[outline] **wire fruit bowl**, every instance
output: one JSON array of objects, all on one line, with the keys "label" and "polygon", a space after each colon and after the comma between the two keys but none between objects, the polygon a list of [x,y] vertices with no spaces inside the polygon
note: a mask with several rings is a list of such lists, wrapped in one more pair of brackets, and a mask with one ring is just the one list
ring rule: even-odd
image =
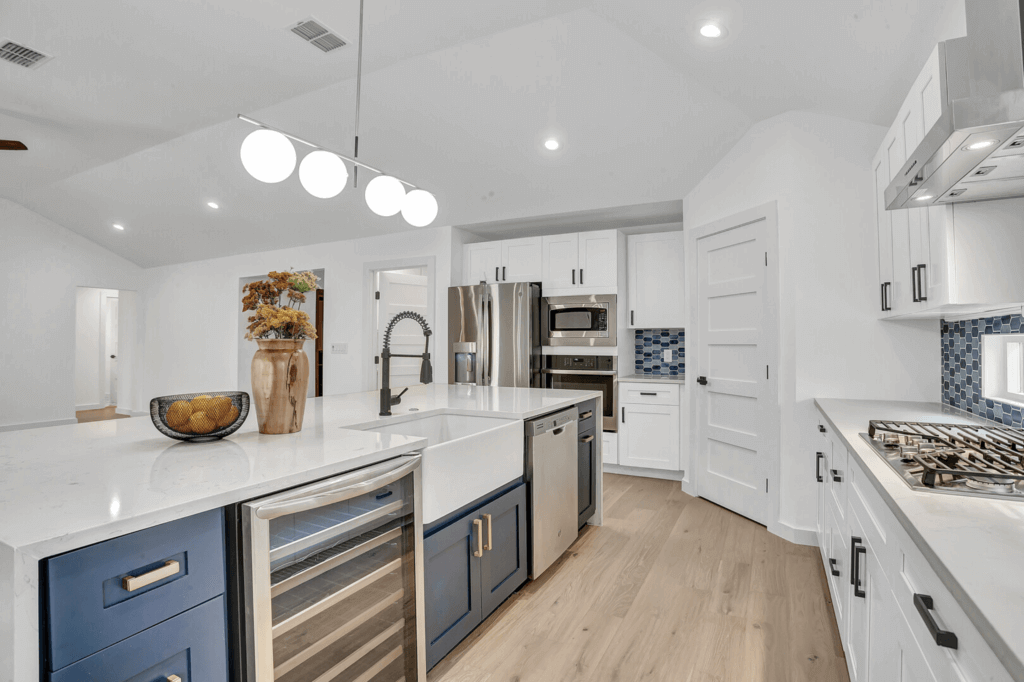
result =
[{"label": "wire fruit bowl", "polygon": [[155,427],[163,434],[174,439],[192,442],[207,442],[220,439],[237,431],[245,421],[249,413],[250,397],[246,392],[232,391],[163,396],[152,399],[150,405],[150,414]]}]

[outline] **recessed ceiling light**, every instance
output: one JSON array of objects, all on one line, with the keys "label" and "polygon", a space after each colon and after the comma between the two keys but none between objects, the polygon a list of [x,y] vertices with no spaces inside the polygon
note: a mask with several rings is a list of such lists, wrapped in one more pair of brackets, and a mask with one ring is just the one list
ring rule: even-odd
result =
[{"label": "recessed ceiling light", "polygon": [[971,151],[975,151],[987,148],[992,146],[996,144],[997,140],[988,139],[988,140],[980,141],[967,146],[965,150]]},{"label": "recessed ceiling light", "polygon": [[712,23],[709,23],[702,26],[700,30],[701,35],[707,38],[718,38],[722,36],[723,32],[722,28],[717,25]]},{"label": "recessed ceiling light", "polygon": [[113,224],[113,227],[118,230],[122,231],[126,229],[125,228],[123,225],[119,224]]},{"label": "recessed ceiling light", "polygon": [[544,145],[546,149],[550,151],[554,151],[560,149],[560,144],[558,140],[552,138],[545,141]]},{"label": "recessed ceiling light", "polygon": [[933,199],[935,197],[932,195],[923,195],[925,196],[917,197],[916,196],[915,201],[925,201]]},{"label": "recessed ceiling light", "polygon": [[209,201],[211,202],[207,202],[207,206],[212,209],[219,209],[219,204],[215,202]]}]

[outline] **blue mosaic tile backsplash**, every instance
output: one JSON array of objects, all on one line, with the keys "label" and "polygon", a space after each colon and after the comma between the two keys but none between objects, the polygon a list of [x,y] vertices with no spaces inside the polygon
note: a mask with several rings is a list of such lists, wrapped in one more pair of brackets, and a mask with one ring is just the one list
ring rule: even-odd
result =
[{"label": "blue mosaic tile backsplash", "polygon": [[1024,323],[1020,315],[986,318],[951,322],[942,321],[943,403],[983,418],[991,419],[1016,428],[1022,428],[1022,411],[1020,407],[982,397],[981,338],[982,334],[1021,333]]},{"label": "blue mosaic tile backsplash", "polygon": [[[683,329],[662,329],[644,330],[636,329],[635,334],[635,363],[634,370],[636,374],[645,374],[659,376],[683,376],[685,372],[685,334]],[[663,352],[666,348],[672,350],[672,362],[663,362]]]}]

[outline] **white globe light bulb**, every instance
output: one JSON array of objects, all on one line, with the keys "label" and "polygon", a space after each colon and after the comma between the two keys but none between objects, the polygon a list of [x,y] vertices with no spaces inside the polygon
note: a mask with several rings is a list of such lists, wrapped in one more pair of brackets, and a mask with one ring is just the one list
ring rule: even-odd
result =
[{"label": "white globe light bulb", "polygon": [[394,216],[401,211],[406,196],[404,187],[398,179],[390,176],[382,175],[370,181],[367,185],[365,193],[366,203],[375,214],[384,217]]},{"label": "white globe light bulb", "polygon": [[288,178],[294,170],[297,156],[294,147],[289,139],[281,133],[265,129],[259,129],[249,134],[241,145],[240,155],[243,165],[249,174],[263,183],[278,183]]},{"label": "white globe light bulb", "polygon": [[424,227],[432,223],[438,214],[438,205],[435,197],[431,193],[417,189],[409,192],[405,197],[401,211],[403,216],[407,222],[415,227]]},{"label": "white globe light bulb", "polygon": [[325,199],[333,198],[342,192],[347,184],[349,175],[345,163],[335,154],[322,150],[316,150],[307,155],[299,165],[299,180],[308,193],[318,198]]}]

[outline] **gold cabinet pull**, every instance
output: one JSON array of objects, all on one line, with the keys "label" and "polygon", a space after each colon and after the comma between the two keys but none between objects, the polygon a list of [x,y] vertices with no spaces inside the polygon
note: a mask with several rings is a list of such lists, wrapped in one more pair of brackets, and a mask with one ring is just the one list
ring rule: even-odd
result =
[{"label": "gold cabinet pull", "polygon": [[122,579],[122,586],[124,590],[130,592],[152,584],[158,581],[177,574],[180,570],[179,562],[175,560],[170,560],[165,562],[163,566],[138,576],[124,576]]},{"label": "gold cabinet pull", "polygon": [[473,522],[473,530],[476,537],[476,548],[473,553],[473,557],[482,557],[483,553],[482,540],[483,533],[482,532],[482,521],[476,518]]},{"label": "gold cabinet pull", "polygon": [[582,440],[583,443],[588,443],[592,442],[595,438],[595,436],[594,435],[585,436]]},{"label": "gold cabinet pull", "polygon": [[593,415],[593,411],[589,411],[580,415],[579,419],[582,420],[588,419],[592,417]]},{"label": "gold cabinet pull", "polygon": [[492,515],[488,514],[484,514],[483,517],[487,524],[487,537],[486,542],[483,549],[489,551],[493,549],[492,528]]},{"label": "gold cabinet pull", "polygon": [[166,677],[167,682],[182,682],[181,678],[178,676],[173,674]]}]

